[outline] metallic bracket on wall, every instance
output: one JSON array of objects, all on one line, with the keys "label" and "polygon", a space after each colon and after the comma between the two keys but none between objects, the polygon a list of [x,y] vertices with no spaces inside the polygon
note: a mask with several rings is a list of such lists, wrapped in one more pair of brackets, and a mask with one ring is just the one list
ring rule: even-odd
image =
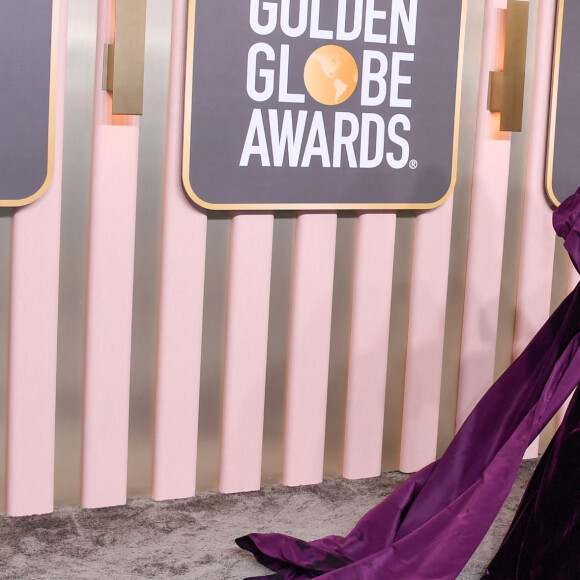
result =
[{"label": "metallic bracket on wall", "polygon": [[488,95],[488,110],[501,113],[500,130],[505,131],[520,132],[522,128],[527,39],[529,7],[529,2],[524,0],[508,0],[506,24],[505,41],[504,71],[490,71]]},{"label": "metallic bracket on wall", "polygon": [[143,107],[143,93],[146,11],[146,0],[116,0],[115,35],[114,44],[106,44],[104,50],[103,83],[103,89],[113,93],[113,114],[128,115],[141,115]]}]

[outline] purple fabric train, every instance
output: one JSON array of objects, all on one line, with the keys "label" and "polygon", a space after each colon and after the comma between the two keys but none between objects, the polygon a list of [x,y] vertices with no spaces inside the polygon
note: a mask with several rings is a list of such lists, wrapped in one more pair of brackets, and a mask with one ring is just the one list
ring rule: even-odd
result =
[{"label": "purple fabric train", "polygon": [[[443,456],[414,475],[363,517],[346,537],[332,536],[309,542],[278,534],[251,534],[235,540],[239,546],[252,552],[258,561],[277,573],[254,578],[274,580],[299,580],[322,577],[326,580],[372,580],[392,578],[399,580],[440,580],[456,578],[488,530],[511,488],[525,451],[580,381],[580,285],[565,300],[537,334],[522,354],[491,387],[467,419]],[[576,492],[580,479],[580,401],[575,394],[564,422],[533,477],[508,535],[484,577],[493,579],[580,578],[580,561],[577,548],[580,543],[580,495]],[[557,233],[565,239],[565,246],[577,269],[580,262],[580,190],[555,210],[553,221]]]}]

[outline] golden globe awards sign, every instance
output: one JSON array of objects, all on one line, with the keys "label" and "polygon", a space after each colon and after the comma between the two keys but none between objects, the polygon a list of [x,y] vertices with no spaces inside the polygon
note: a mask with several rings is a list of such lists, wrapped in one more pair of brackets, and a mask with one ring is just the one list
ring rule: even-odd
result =
[{"label": "golden globe awards sign", "polygon": [[0,206],[21,206],[34,201],[47,189],[53,174],[54,132],[58,20],[58,0],[1,0],[0,7]]},{"label": "golden globe awards sign", "polygon": [[197,204],[209,209],[345,209],[430,208],[442,203],[454,186],[456,168],[460,65],[463,33],[464,0],[190,0],[185,109],[183,179],[186,191]]},{"label": "golden globe awards sign", "polygon": [[548,149],[546,183],[548,194],[554,205],[558,205],[577,190],[580,185],[580,108],[578,104],[578,72],[580,64],[580,38],[578,34],[578,26],[580,22],[580,3],[560,0],[558,6],[554,52],[554,64]]}]

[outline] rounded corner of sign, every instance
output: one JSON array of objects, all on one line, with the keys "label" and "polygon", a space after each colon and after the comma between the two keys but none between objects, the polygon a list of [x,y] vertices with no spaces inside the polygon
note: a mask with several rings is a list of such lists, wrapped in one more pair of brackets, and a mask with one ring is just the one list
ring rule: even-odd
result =
[{"label": "rounded corner of sign", "polygon": [[545,184],[546,188],[546,192],[551,203],[553,204],[554,208],[557,208],[561,203],[561,202],[554,193],[553,186],[551,179],[548,178]]},{"label": "rounded corner of sign", "polygon": [[429,204],[427,208],[424,209],[435,209],[440,207],[450,198],[452,194],[454,189],[454,185],[452,185],[447,191],[444,195],[437,200]]},{"label": "rounded corner of sign", "polygon": [[24,207],[31,204],[39,199],[42,195],[42,193],[30,196],[26,198],[4,202],[0,204],[0,206],[19,208],[20,207]]},{"label": "rounded corner of sign", "polygon": [[23,207],[32,203],[39,199],[45,193],[48,188],[48,186],[45,188],[40,188],[37,192],[30,195],[21,199],[4,199],[0,200],[0,207]]},{"label": "rounded corner of sign", "polygon": [[435,202],[434,203],[434,207],[438,207],[444,204],[452,196],[456,186],[457,178],[457,167],[455,167],[453,171],[452,177],[448,188],[444,195]]},{"label": "rounded corner of sign", "polygon": [[214,204],[209,203],[200,198],[194,191],[188,178],[184,174],[182,182],[184,190],[188,198],[194,203],[198,206],[204,209],[209,210],[220,208]]},{"label": "rounded corner of sign", "polygon": [[448,188],[442,196],[436,200],[432,202],[424,204],[418,204],[414,206],[415,209],[426,210],[430,210],[438,208],[442,206],[452,195],[455,188],[456,182],[456,176],[454,175]]},{"label": "rounded corner of sign", "polygon": [[13,200],[0,200],[0,207],[21,207],[29,205],[36,201],[45,194],[49,187],[52,181],[52,175],[49,173],[41,187],[34,193],[24,198],[17,199]]}]

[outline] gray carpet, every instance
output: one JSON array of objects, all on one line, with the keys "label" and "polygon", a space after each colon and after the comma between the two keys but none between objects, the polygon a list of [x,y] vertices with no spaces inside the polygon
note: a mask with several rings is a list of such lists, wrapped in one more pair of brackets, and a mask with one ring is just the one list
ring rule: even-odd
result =
[{"label": "gray carpet", "polygon": [[[391,492],[406,476],[399,473],[387,473],[378,478],[358,481],[331,479],[320,485],[291,488],[276,485],[257,492],[229,495],[207,492],[190,499],[161,502],[135,500],[122,507],[91,510],[76,508],[60,509],[49,515],[16,518],[0,517],[0,578],[13,580],[26,579],[50,579],[101,580],[108,577],[115,580],[134,578],[175,578],[214,580],[239,579],[268,572],[234,544],[234,539],[249,532],[282,532],[308,540],[331,534],[345,535],[363,514]],[[459,578],[463,580],[478,579],[501,541],[537,460],[524,461],[513,490],[488,535]]]}]

